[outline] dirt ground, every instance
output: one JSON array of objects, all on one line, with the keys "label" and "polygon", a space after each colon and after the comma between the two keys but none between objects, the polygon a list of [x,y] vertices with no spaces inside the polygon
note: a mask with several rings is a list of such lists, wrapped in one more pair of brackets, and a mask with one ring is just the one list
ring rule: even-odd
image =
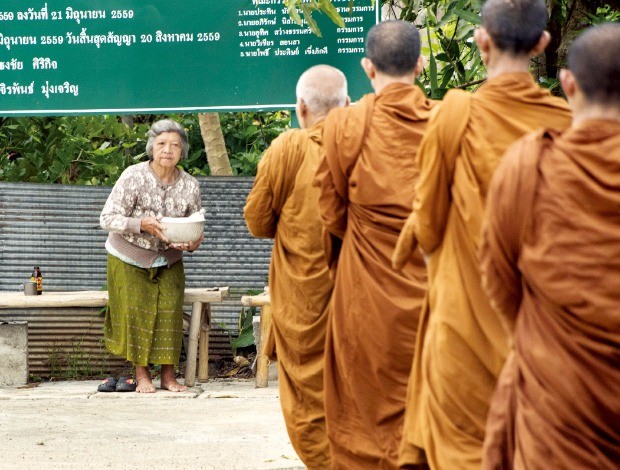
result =
[{"label": "dirt ground", "polygon": [[255,388],[254,379],[231,379],[212,379],[181,394],[160,390],[151,395],[131,393],[99,393],[95,391],[100,381],[46,382],[19,388],[0,388],[0,469],[91,469],[156,467],[171,469],[304,469],[290,443],[280,409],[277,382],[270,382],[268,388]]}]

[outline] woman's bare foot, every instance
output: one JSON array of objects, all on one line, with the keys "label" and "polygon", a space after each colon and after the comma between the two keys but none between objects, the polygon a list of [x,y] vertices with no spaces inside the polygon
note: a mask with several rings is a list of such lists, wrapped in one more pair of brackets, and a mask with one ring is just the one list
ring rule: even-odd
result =
[{"label": "woman's bare foot", "polygon": [[152,393],[156,392],[156,388],[152,381],[151,377],[150,372],[147,367],[143,366],[136,366],[136,380],[137,384],[136,393]]},{"label": "woman's bare foot", "polygon": [[161,364],[161,388],[174,392],[182,392],[187,390],[187,387],[178,383],[175,376],[174,365],[170,364]]}]

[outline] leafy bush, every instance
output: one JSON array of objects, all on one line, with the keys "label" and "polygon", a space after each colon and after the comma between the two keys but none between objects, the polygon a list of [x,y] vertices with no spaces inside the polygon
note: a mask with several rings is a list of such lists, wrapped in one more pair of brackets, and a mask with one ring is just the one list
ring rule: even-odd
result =
[{"label": "leafy bush", "polygon": [[[209,175],[209,170],[197,114],[176,114],[171,116],[151,115],[132,116],[133,125],[128,126],[117,116],[82,116],[5,118],[0,120],[0,181],[74,184],[83,185],[113,185],[125,168],[130,165],[147,159],[145,152],[147,130],[154,121],[168,117],[181,123],[188,133],[190,148],[189,157],[181,162],[181,166],[192,175],[200,176]],[[234,173],[243,176],[256,175],[256,168],[261,155],[273,139],[288,127],[291,113],[285,111],[262,113],[221,113],[224,136]]]},{"label": "leafy bush", "polygon": [[441,99],[450,88],[459,87],[470,89],[480,83],[486,76],[486,71],[482,63],[479,52],[473,38],[474,29],[480,25],[479,12],[482,6],[483,0],[463,0],[455,1],[433,0],[407,0],[400,2],[393,0],[383,0],[382,4],[392,16],[419,25],[423,43],[421,53],[429,61],[416,83],[433,99]]},{"label": "leafy bush", "polygon": [[92,185],[108,185],[114,183],[124,168],[144,158],[144,136],[148,125],[140,124],[130,128],[126,126],[115,117],[107,116],[67,116],[62,117],[12,118],[4,119],[0,128],[0,180]]},{"label": "leafy bush", "polygon": [[258,163],[262,154],[271,142],[275,138],[289,127],[291,115],[289,111],[277,111],[275,112],[220,113],[220,120],[232,168],[235,175],[244,176],[255,176]]}]

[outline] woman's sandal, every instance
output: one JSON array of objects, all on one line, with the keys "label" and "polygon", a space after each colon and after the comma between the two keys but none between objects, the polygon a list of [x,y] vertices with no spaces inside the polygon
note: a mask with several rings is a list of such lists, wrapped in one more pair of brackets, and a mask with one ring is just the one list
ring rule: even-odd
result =
[{"label": "woman's sandal", "polygon": [[109,378],[104,379],[97,389],[98,392],[112,392],[116,391],[117,384],[117,380],[116,379],[112,377],[107,377]]},{"label": "woman's sandal", "polygon": [[120,392],[135,392],[137,387],[137,382],[133,378],[121,376],[117,381],[115,391]]}]

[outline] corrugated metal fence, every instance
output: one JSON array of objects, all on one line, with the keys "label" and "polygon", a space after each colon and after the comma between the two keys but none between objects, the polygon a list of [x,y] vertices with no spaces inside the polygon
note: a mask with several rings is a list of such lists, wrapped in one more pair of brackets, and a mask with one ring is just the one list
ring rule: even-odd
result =
[{"label": "corrugated metal fence", "polygon": [[[30,276],[33,266],[41,266],[45,291],[99,290],[105,285],[106,253],[104,245],[108,233],[98,228],[99,215],[111,188],[97,187],[18,183],[0,183],[0,291],[13,291]],[[205,239],[200,249],[184,258],[188,287],[231,286],[231,298],[224,303],[212,305],[213,327],[210,346],[213,355],[230,355],[228,331],[236,335],[241,307],[239,297],[251,290],[261,290],[267,281],[268,267],[272,244],[270,240],[255,240],[247,231],[242,212],[245,200],[253,182],[253,178],[221,177],[200,178],[203,206],[206,210]],[[82,336],[82,347],[93,349],[100,348],[100,318],[83,318],[83,312],[76,312],[80,317],[81,327],[65,324],[68,317],[48,318],[41,325],[41,341],[52,341],[60,338],[65,330],[94,331],[92,338]],[[0,320],[11,312],[0,310]]]}]

